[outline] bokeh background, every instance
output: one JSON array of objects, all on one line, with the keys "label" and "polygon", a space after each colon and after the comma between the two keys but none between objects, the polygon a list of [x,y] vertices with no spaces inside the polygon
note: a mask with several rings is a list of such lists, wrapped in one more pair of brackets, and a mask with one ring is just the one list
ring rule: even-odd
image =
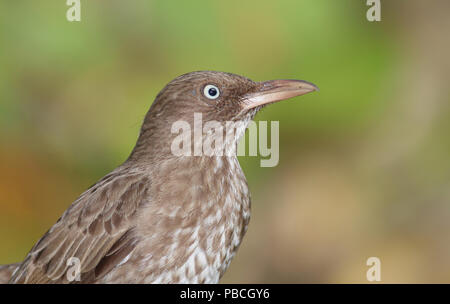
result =
[{"label": "bokeh background", "polygon": [[241,157],[240,161],[248,180],[253,199],[251,224],[243,243],[222,282],[227,283],[366,283],[366,260],[373,255],[381,259],[381,281],[392,283],[421,283],[450,282],[450,20],[450,2],[412,0],[382,1],[382,22],[366,21],[367,7],[364,0],[259,1],[95,1],[81,0],[81,22],[67,22],[65,1],[0,1],[0,264],[21,261],[33,245],[81,192],[125,160],[134,145],[142,119],[159,90],[174,77],[193,70],[221,70],[244,75],[256,81],[280,78],[300,78],[316,83],[322,91],[270,106],[257,116],[257,120],[280,120],[280,162],[275,168],[260,168],[259,157]]}]

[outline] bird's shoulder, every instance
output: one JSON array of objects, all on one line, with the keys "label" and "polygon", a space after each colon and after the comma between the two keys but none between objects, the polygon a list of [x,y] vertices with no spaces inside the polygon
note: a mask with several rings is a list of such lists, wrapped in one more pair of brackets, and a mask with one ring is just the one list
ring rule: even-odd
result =
[{"label": "bird's shoulder", "polygon": [[55,283],[70,281],[67,270],[72,266],[80,273],[80,277],[74,277],[76,283],[77,278],[84,282],[103,276],[123,260],[134,250],[137,240],[134,232],[137,210],[148,202],[148,190],[151,183],[150,178],[145,172],[119,168],[107,175],[82,194],[63,214],[59,219],[35,245],[31,250],[19,269],[10,280],[15,283]]}]

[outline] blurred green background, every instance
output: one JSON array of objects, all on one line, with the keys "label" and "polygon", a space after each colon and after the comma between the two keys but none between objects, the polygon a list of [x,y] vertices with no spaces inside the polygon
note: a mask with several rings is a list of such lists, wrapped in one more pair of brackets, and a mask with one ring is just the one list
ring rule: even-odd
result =
[{"label": "blurred green background", "polygon": [[450,282],[450,34],[450,1],[382,1],[382,22],[367,22],[365,1],[350,0],[280,1],[95,1],[81,0],[81,22],[67,22],[65,1],[16,1],[0,1],[0,265],[19,261],[80,193],[125,160],[136,141],[141,121],[159,90],[177,75],[196,70],[220,70],[243,75],[257,81],[280,78],[306,79],[318,85],[321,91],[268,107],[257,116],[257,120],[280,120],[280,163],[274,168],[260,168],[258,157],[241,157],[240,161],[248,180],[253,200],[250,228],[222,283],[327,283],[366,282],[366,260],[373,255],[381,259],[381,281],[392,283],[415,283]]}]

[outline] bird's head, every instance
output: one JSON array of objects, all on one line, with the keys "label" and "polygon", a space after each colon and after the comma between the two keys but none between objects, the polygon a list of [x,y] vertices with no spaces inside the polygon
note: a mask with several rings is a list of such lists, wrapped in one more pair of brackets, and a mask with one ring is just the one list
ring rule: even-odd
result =
[{"label": "bird's head", "polygon": [[254,114],[265,105],[289,98],[305,94],[317,90],[316,86],[308,82],[300,80],[275,80],[259,82],[255,82],[245,77],[234,74],[214,71],[201,71],[184,74],[174,79],[159,93],[149,113],[155,112],[167,118],[173,115],[176,119],[189,118],[195,113],[202,113],[205,120],[232,121],[245,119],[250,114],[253,119]]},{"label": "bird's head", "polygon": [[[210,121],[214,121],[222,124],[239,121],[246,127],[248,123],[262,107],[272,103],[318,90],[314,84],[301,80],[275,80],[256,82],[245,77],[229,73],[214,71],[196,71],[179,76],[166,85],[157,96],[145,118],[137,145],[135,149],[149,144],[150,138],[153,146],[171,139],[175,136],[172,131],[174,123],[182,121],[188,123],[193,131],[195,114],[201,114],[203,124]],[[235,137],[237,142],[242,133]]]}]

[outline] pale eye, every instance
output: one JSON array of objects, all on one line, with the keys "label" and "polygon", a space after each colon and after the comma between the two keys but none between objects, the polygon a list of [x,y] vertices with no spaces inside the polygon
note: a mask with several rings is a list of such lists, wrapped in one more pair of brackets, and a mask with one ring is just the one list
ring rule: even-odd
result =
[{"label": "pale eye", "polygon": [[220,93],[219,89],[215,86],[213,85],[206,85],[203,91],[204,95],[209,99],[216,99],[219,97]]}]

